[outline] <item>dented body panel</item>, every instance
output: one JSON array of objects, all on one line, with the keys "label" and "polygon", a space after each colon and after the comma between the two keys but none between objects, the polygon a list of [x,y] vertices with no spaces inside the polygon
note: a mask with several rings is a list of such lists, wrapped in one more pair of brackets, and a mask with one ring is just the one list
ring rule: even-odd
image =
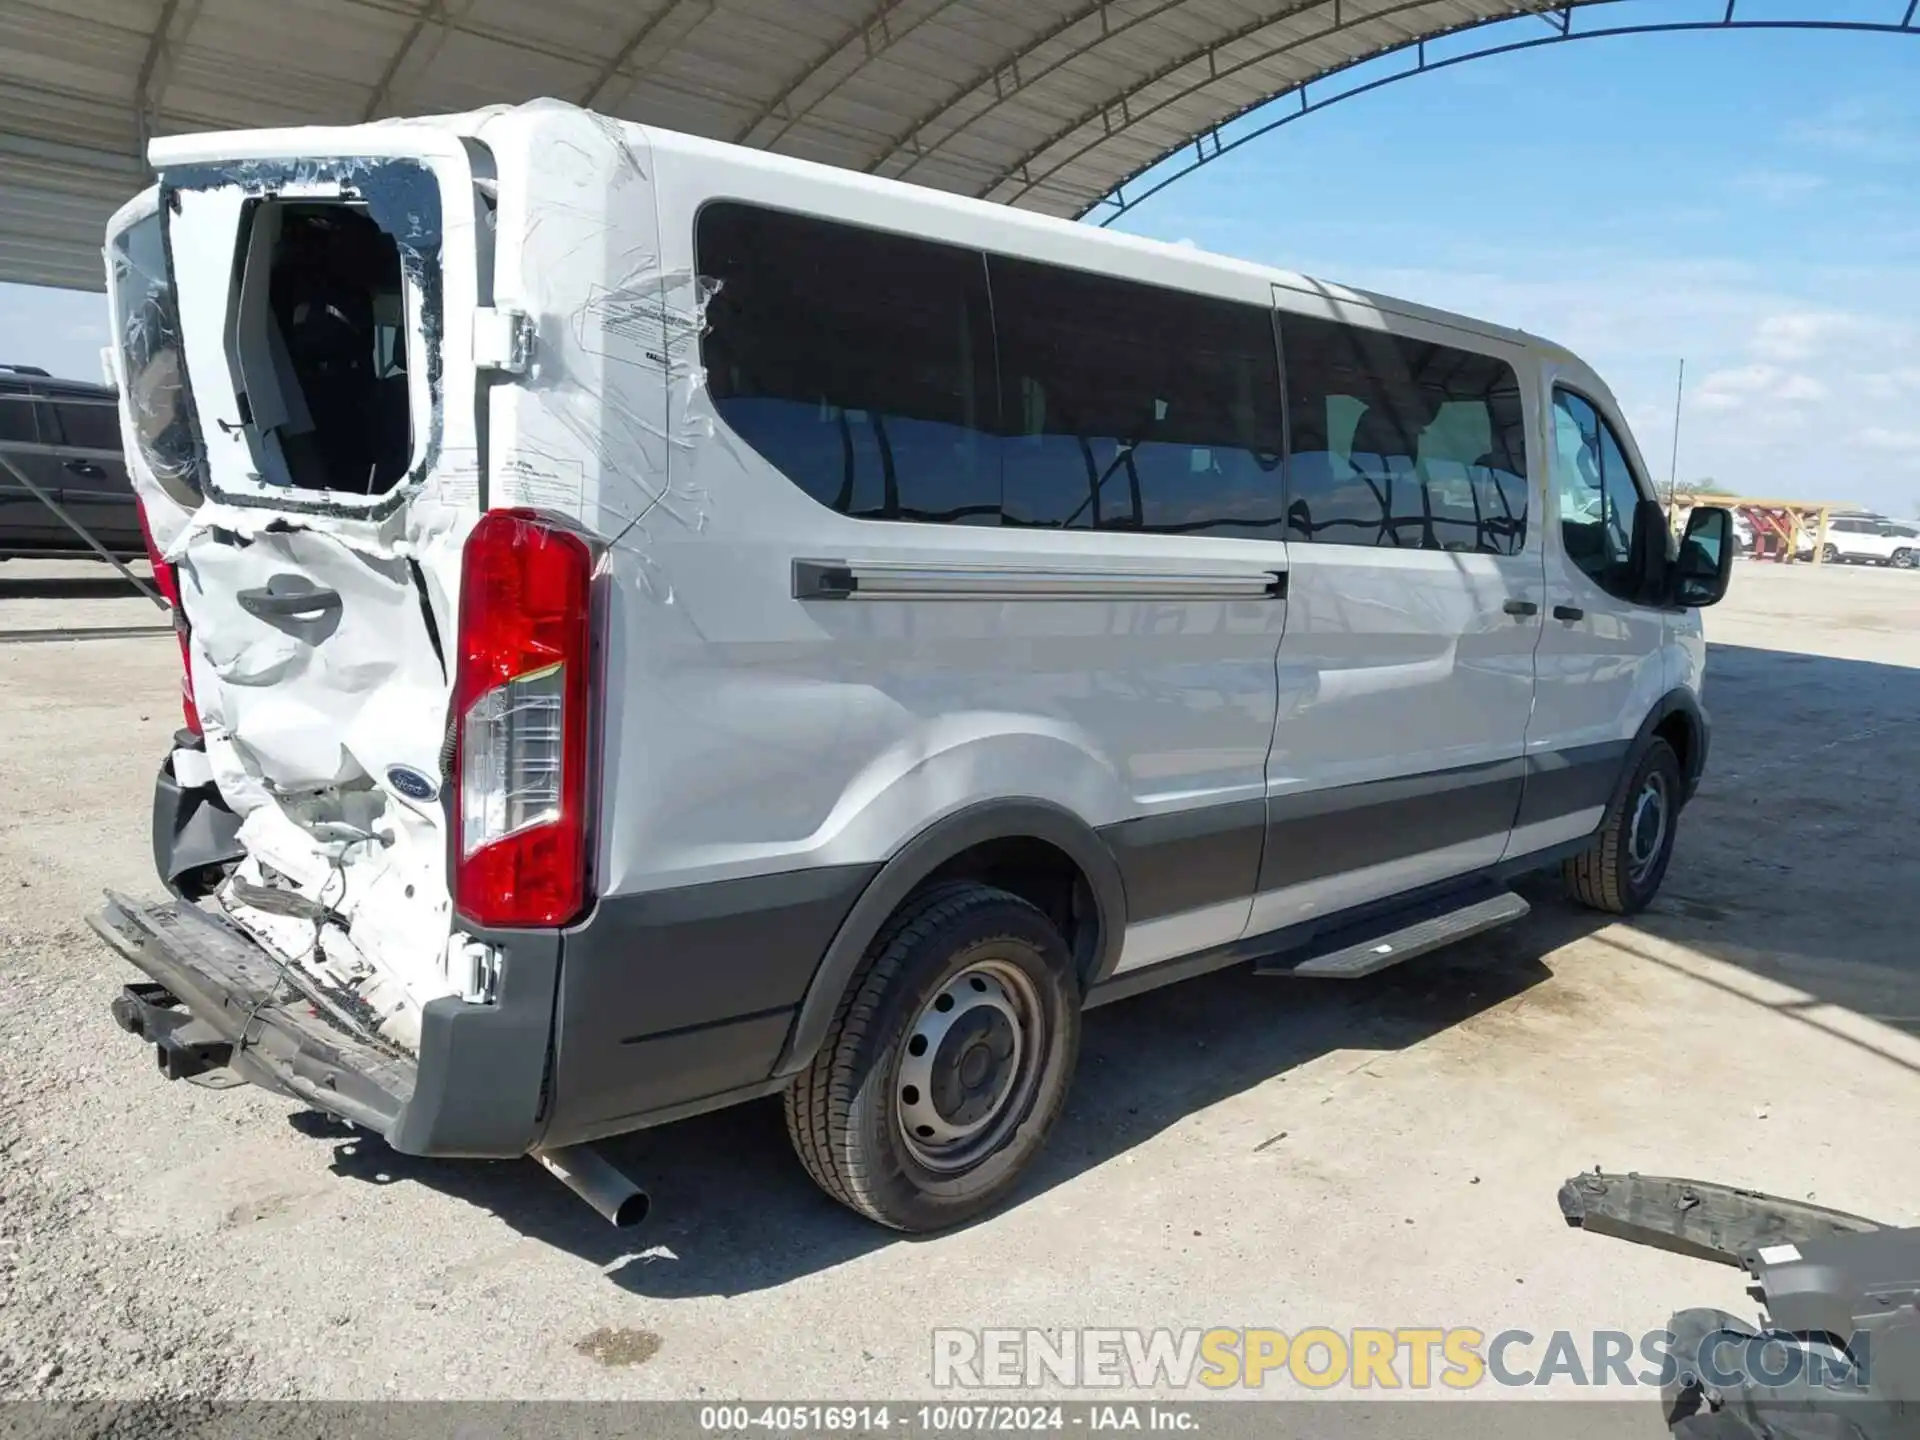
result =
[{"label": "dented body panel", "polygon": [[[477,993],[449,917],[443,814],[393,784],[393,774],[439,775],[448,679],[438,637],[448,628],[461,537],[478,512],[478,418],[473,405],[472,332],[478,294],[477,199],[463,142],[445,127],[393,125],[356,133],[350,155],[312,131],[225,139],[211,150],[203,136],[155,146],[157,193],[117,216],[108,251],[134,227],[160,223],[160,252],[168,257],[180,390],[155,397],[125,383],[142,493],[162,557],[176,568],[206,768],[222,802],[236,817],[244,858],[217,897],[225,913],[273,953],[358,997],[382,1038],[417,1048],[421,1006],[440,995]],[[392,348],[412,359],[383,389],[403,400],[407,448],[390,483],[369,493],[313,488],[289,469],[292,438],[316,426],[290,377],[285,336],[249,333],[279,275],[261,256],[281,209],[302,203],[364,218],[388,238],[398,258]],[[182,410],[196,464],[169,471],[133,408],[157,400]],[[260,894],[280,888],[301,898],[290,910],[262,907]],[[136,367],[140,347],[121,344],[122,376]]]}]

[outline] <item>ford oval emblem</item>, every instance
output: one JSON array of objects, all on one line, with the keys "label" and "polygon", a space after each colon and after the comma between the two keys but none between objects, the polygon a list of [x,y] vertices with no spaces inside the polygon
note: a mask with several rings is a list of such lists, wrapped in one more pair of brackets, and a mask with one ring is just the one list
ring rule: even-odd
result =
[{"label": "ford oval emblem", "polygon": [[423,802],[431,801],[437,796],[438,788],[435,782],[423,773],[406,766],[396,765],[389,767],[386,774],[389,784],[401,795],[412,800]]}]

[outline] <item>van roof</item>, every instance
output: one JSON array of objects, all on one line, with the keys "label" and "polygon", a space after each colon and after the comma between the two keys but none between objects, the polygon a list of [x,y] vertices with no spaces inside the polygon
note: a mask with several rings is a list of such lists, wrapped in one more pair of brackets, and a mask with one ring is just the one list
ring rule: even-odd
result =
[{"label": "van roof", "polygon": [[0,377],[30,381],[35,389],[43,393],[82,396],[112,397],[115,393],[111,388],[98,383],[53,376],[42,367],[20,364],[0,363]]},{"label": "van roof", "polygon": [[[1066,236],[1095,255],[1101,250],[1154,259],[1169,285],[1205,289],[1205,277],[1250,280],[1309,298],[1369,307],[1378,313],[1444,327],[1538,354],[1577,371],[1581,384],[1614,397],[1604,381],[1569,350],[1545,337],[1430,305],[1316,279],[1302,273],[1150,239],[845,168],[628,121],[611,121],[564,102],[543,98],[513,106],[379,123],[424,125],[483,138],[485,130],[499,122],[541,125],[567,116],[588,118],[604,132],[613,126],[642,135],[654,149],[779,173],[800,174],[821,187],[912,202],[924,215],[946,213],[977,224],[986,220],[1006,232],[1057,242]],[[345,130],[324,127],[275,131],[235,132],[165,137],[151,142],[148,160],[157,167],[205,161],[222,153],[241,135],[252,141],[293,139],[308,145],[341,143]],[[115,222],[155,202],[151,186],[116,213]]]},{"label": "van roof", "polygon": [[767,170],[805,173],[811,182],[841,190],[902,198],[908,195],[923,208],[992,221],[1012,232],[1055,237],[1070,235],[1096,253],[1100,248],[1152,256],[1169,266],[1168,283],[1178,285],[1180,272],[1226,274],[1262,281],[1300,294],[1361,303],[1385,312],[1444,326],[1579,362],[1570,352],[1539,335],[1428,305],[1322,280],[1304,274],[1183,245],[1113,231],[1096,226],[813,161],[735,145],[649,125],[631,125],[644,133],[653,147],[694,157],[707,156]]}]

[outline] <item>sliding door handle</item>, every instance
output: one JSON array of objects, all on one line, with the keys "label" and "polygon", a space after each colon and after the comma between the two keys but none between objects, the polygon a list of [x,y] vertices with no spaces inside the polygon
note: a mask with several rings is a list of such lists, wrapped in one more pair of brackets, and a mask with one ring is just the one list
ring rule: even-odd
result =
[{"label": "sliding door handle", "polygon": [[1518,598],[1506,600],[1503,608],[1506,614],[1518,617],[1529,617],[1537,614],[1539,607],[1535,602]]},{"label": "sliding door handle", "polygon": [[1552,611],[1553,619],[1571,622],[1582,620],[1585,613],[1583,609],[1576,607],[1564,605],[1555,605]]}]

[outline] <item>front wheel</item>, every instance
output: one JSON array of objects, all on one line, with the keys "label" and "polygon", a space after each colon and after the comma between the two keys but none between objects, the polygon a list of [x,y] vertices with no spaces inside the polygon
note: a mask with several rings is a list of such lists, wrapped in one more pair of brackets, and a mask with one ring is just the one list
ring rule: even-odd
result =
[{"label": "front wheel", "polygon": [[1610,807],[1588,850],[1563,864],[1563,878],[1569,894],[1585,906],[1621,916],[1640,912],[1657,894],[1671,859],[1683,784],[1677,754],[1666,740],[1655,736],[1644,751],[1627,787]]},{"label": "front wheel", "polygon": [[911,898],[875,939],[816,1056],[785,1095],[788,1133],[805,1168],[827,1194],[883,1225],[917,1234],[939,1230],[975,1217],[1002,1200],[1043,1145],[1062,1108],[1080,1044],[1080,1003],[1068,946],[1048,917],[1019,897],[982,884],[953,881]]},{"label": "front wheel", "polygon": [[1913,550],[1904,548],[1894,552],[1891,558],[1891,564],[1896,568],[1913,568],[1915,563]]},{"label": "front wheel", "polygon": [[1822,556],[1823,563],[1830,564],[1837,563],[1840,559],[1840,555],[1836,546],[1830,543],[1823,547]]}]

